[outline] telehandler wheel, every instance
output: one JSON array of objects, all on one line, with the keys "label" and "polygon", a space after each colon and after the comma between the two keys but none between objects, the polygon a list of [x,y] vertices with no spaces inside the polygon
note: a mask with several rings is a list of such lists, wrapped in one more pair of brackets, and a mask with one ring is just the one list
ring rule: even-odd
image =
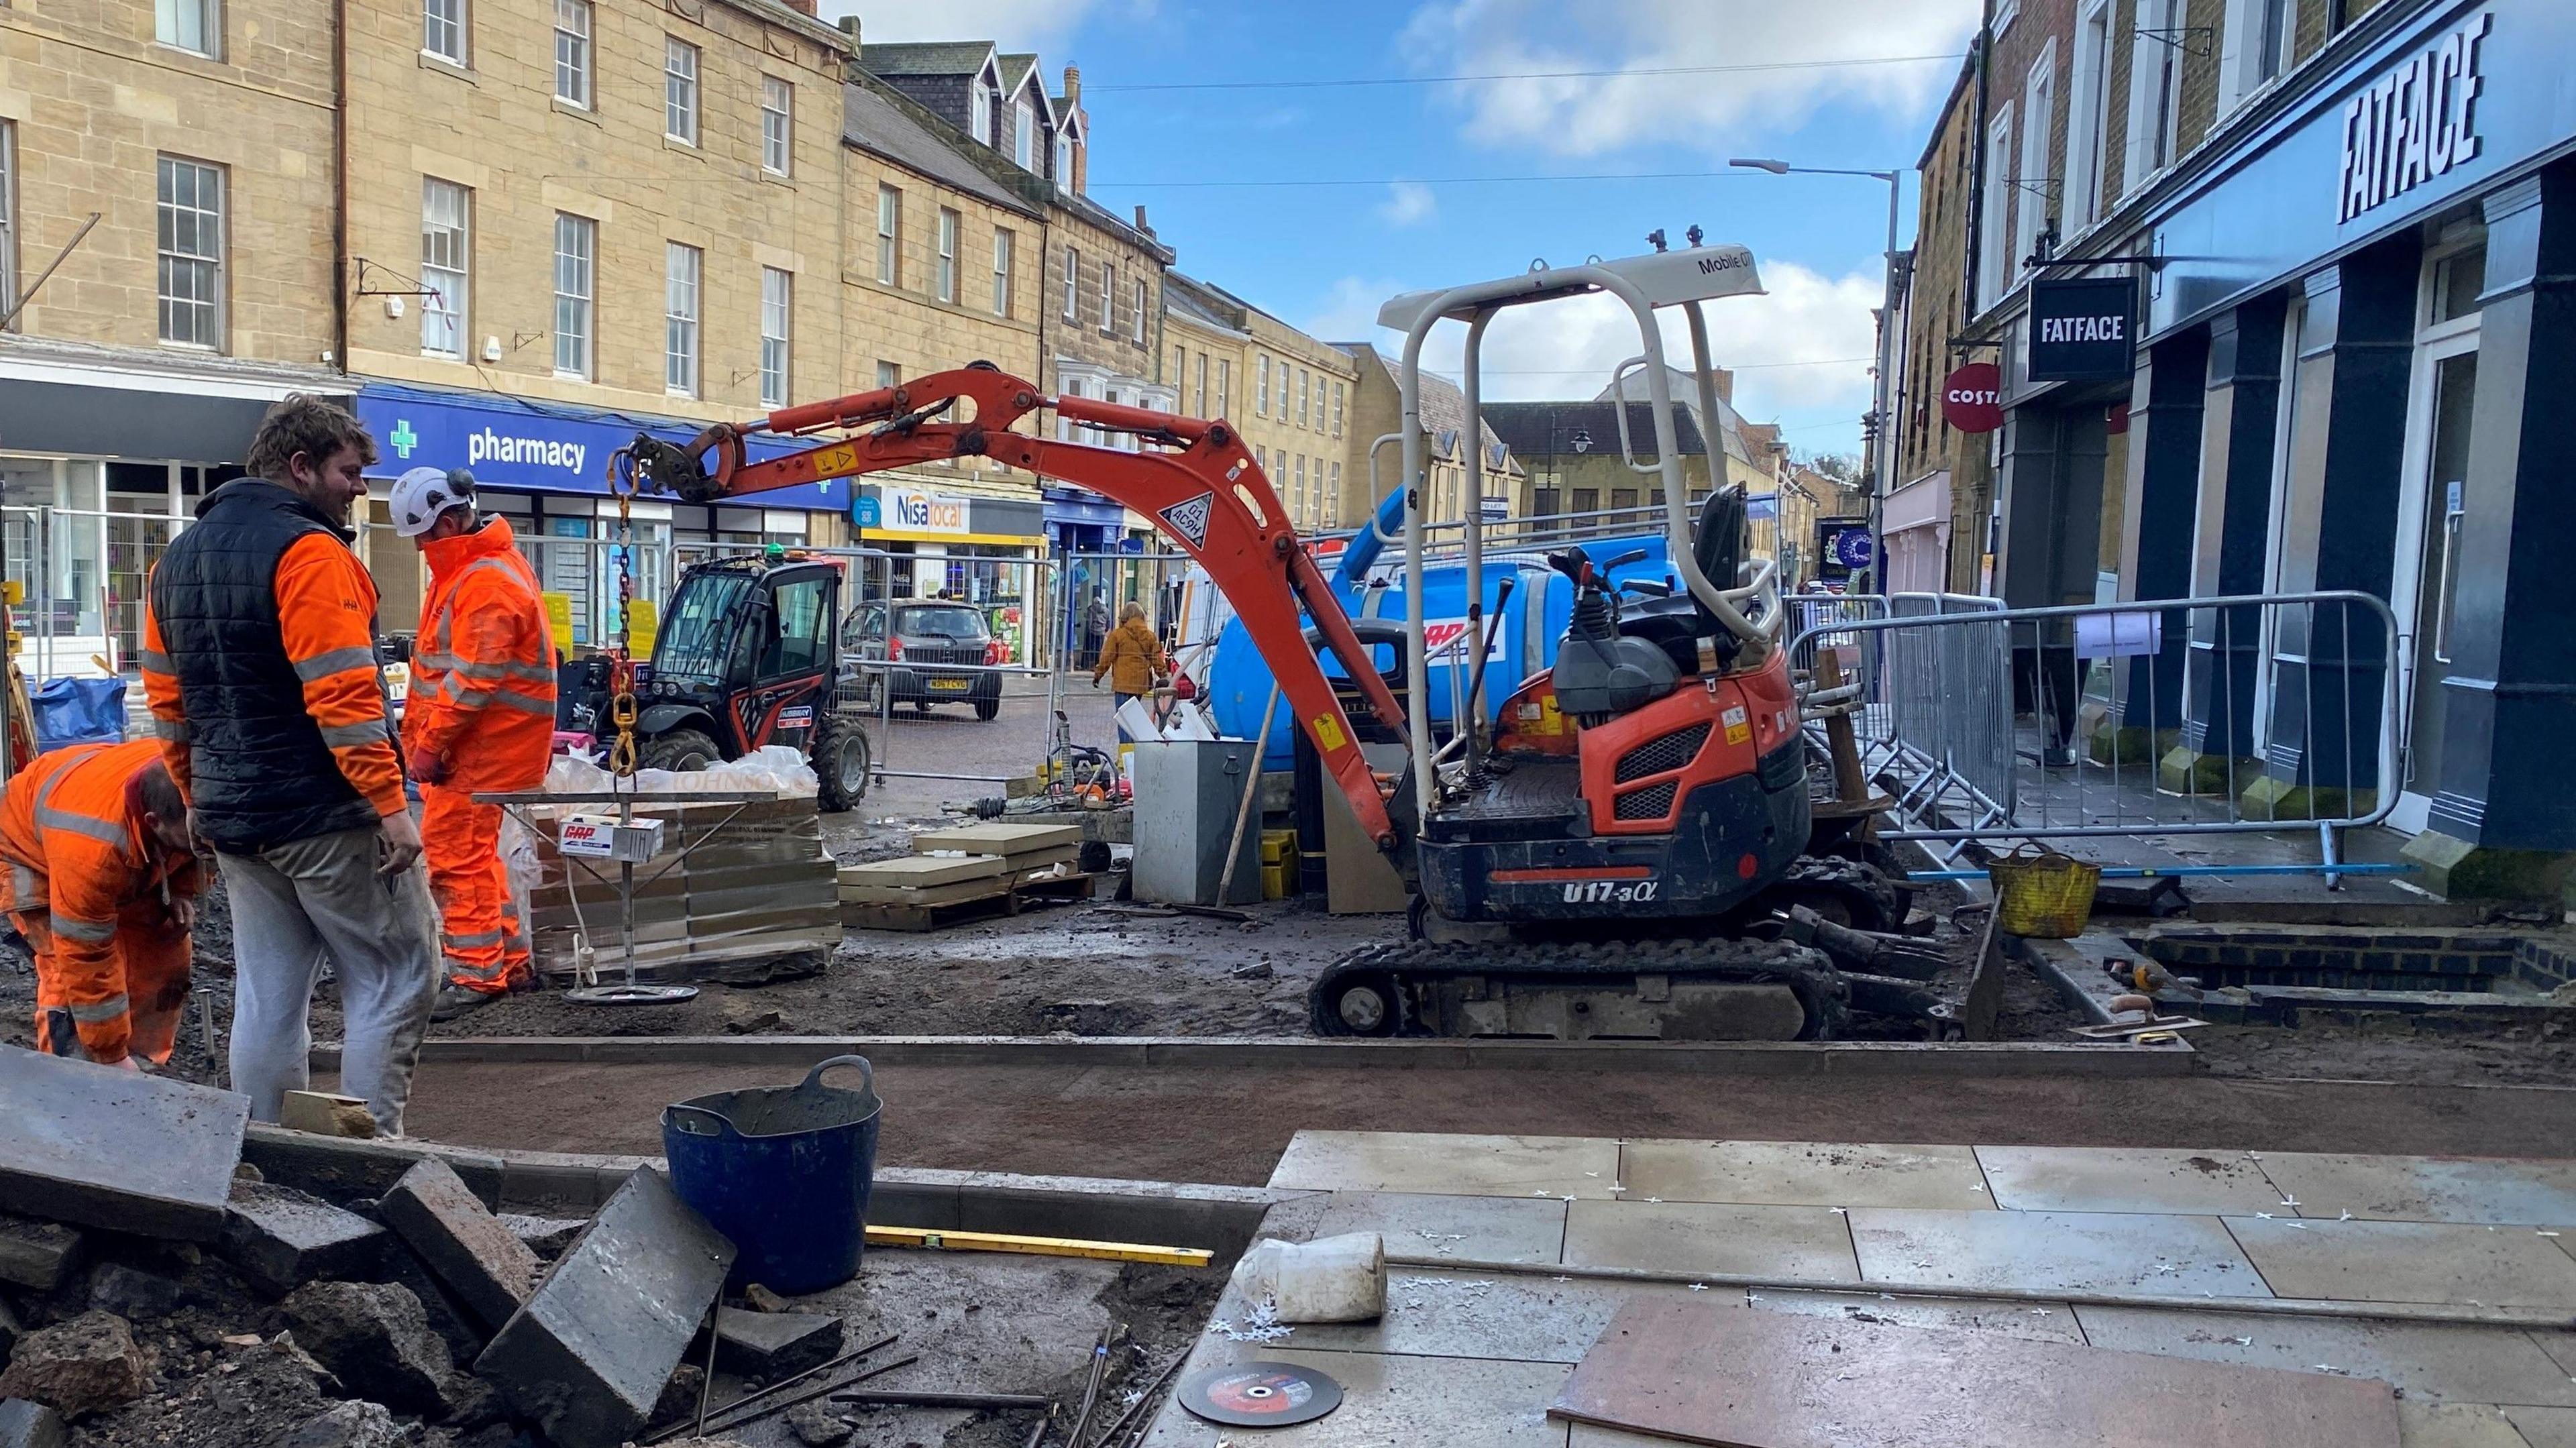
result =
[{"label": "telehandler wheel", "polygon": [[856,723],[826,715],[818,726],[812,744],[811,762],[819,779],[818,806],[824,812],[846,812],[866,794],[872,762],[872,746],[864,729]]},{"label": "telehandler wheel", "polygon": [[719,747],[706,733],[692,729],[678,729],[645,741],[638,753],[638,767],[680,772],[702,770],[724,760]]}]

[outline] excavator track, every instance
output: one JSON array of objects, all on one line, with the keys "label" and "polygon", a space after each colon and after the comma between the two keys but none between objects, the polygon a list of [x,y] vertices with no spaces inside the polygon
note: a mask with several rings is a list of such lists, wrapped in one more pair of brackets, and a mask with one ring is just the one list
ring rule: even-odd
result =
[{"label": "excavator track", "polygon": [[1363,949],[1329,967],[1310,993],[1312,1028],[1320,1036],[1526,1037],[1559,1039],[1788,1040],[1830,1039],[1844,1030],[1850,1011],[1847,983],[1823,953],[1791,942],[1744,939],[1616,939],[1449,944],[1413,940]]}]

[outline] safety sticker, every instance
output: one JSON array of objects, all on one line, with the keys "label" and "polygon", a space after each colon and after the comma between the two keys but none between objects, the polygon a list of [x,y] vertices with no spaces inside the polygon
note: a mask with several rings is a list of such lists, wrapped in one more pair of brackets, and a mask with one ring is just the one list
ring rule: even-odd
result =
[{"label": "safety sticker", "polygon": [[1742,744],[1749,741],[1752,733],[1746,708],[1740,704],[1727,707],[1722,713],[1721,718],[1725,728],[1725,739],[1728,744]]},{"label": "safety sticker", "polygon": [[1204,547],[1213,503],[1213,492],[1205,493],[1163,509],[1158,515],[1174,533],[1195,549]]},{"label": "safety sticker", "polygon": [[1340,750],[1346,745],[1347,739],[1339,722],[1331,716],[1315,716],[1311,726],[1311,734],[1319,749],[1328,753]]}]

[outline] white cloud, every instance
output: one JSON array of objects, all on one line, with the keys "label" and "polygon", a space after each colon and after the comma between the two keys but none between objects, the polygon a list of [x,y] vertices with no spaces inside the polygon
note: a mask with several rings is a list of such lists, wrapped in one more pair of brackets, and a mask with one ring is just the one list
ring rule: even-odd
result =
[{"label": "white cloud", "polygon": [[1437,204],[1432,190],[1422,183],[1407,181],[1389,182],[1387,199],[1378,208],[1378,216],[1391,226],[1402,228],[1418,225],[1428,221],[1436,214]]},{"label": "white cloud", "polygon": [[[1040,51],[1052,65],[1061,66],[1069,57],[1056,54],[1091,13],[1104,7],[1101,0],[949,0],[935,5],[883,3],[879,0],[833,0],[822,7],[827,19],[854,13],[861,17],[863,41],[870,43],[973,39],[993,39],[1004,51]],[[1136,17],[1152,13],[1153,0],[1113,0],[1109,7]],[[1058,78],[1049,77],[1051,89]]]},{"label": "white cloud", "polygon": [[1937,54],[1962,50],[1978,22],[1978,0],[1587,0],[1433,0],[1416,12],[1400,43],[1423,72],[1470,74],[1613,69],[1618,75],[1479,82],[1446,88],[1471,140],[1497,148],[1533,148],[1563,156],[1599,155],[1641,142],[1696,142],[1714,155],[1794,128],[1826,104],[1847,104],[1909,115],[1947,87],[1956,76],[1957,62],[1655,75],[1676,68]]}]

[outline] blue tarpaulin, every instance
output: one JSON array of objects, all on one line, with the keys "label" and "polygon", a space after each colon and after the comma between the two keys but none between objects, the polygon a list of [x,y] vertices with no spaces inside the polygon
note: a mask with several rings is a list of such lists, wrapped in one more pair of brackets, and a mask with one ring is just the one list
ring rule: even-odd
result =
[{"label": "blue tarpaulin", "polygon": [[63,677],[46,680],[30,693],[39,753],[78,744],[124,742],[126,681],[121,678],[96,679]]}]

